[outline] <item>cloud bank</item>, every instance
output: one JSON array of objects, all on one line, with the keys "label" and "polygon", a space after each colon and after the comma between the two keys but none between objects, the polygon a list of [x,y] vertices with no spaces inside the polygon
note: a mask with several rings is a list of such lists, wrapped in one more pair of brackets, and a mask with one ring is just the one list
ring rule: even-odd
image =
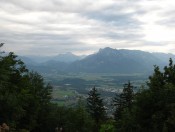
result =
[{"label": "cloud bank", "polygon": [[72,52],[78,54],[88,54],[98,50],[99,48],[110,47],[120,49],[118,48],[137,49],[153,52],[158,51],[175,53],[175,47],[174,49],[175,39],[174,37],[175,33],[175,15],[173,15],[175,3],[173,0],[144,0],[140,1],[136,0],[131,1],[129,0],[87,0],[89,1],[81,0],[71,0],[67,1],[63,0],[32,0],[28,1],[22,0],[0,0],[0,42],[6,43],[5,48],[6,51],[13,51],[21,55],[54,55],[67,52]]}]

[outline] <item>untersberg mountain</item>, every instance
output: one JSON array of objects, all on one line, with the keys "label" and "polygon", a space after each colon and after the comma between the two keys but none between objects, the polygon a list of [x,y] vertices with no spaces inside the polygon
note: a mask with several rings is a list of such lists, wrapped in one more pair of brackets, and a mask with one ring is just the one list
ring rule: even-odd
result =
[{"label": "untersberg mountain", "polygon": [[[175,55],[171,54],[159,53],[151,53],[138,50],[114,49],[107,47],[108,48],[100,49],[98,52],[85,57],[79,57],[72,54],[71,53],[67,54],[63,54],[56,57],[53,57],[44,62],[37,63],[36,60],[32,60],[32,58],[28,59],[29,63],[25,62],[29,65],[27,65],[30,69],[35,70],[39,72],[75,72],[96,73],[122,73],[126,74],[135,73],[149,73],[153,67],[154,65],[158,65],[161,68],[166,65],[167,65],[167,59],[170,58],[175,59]],[[25,60],[27,60],[26,57]],[[35,61],[36,63],[33,62]]]}]

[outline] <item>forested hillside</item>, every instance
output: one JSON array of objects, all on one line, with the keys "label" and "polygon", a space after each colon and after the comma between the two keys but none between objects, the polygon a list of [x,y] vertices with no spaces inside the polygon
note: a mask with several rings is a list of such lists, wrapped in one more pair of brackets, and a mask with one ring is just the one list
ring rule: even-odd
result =
[{"label": "forested hillside", "polygon": [[175,66],[171,58],[169,61],[169,65],[162,70],[157,66],[155,66],[153,74],[149,77],[146,86],[144,86],[137,92],[133,92],[134,85],[130,81],[125,83],[123,86],[123,91],[114,97],[111,105],[112,115],[107,114],[108,107],[104,104],[104,100],[95,87],[92,88],[87,95],[87,99],[85,100],[79,99],[76,106],[70,107],[65,106],[63,107],[57,105],[52,102],[52,86],[49,84],[45,84],[43,77],[37,73],[29,71],[21,60],[17,59],[17,57],[14,53],[4,54],[1,49],[4,44],[0,44],[0,126],[0,130],[4,131],[19,132],[51,132],[55,131],[74,132],[173,132],[175,129]]}]

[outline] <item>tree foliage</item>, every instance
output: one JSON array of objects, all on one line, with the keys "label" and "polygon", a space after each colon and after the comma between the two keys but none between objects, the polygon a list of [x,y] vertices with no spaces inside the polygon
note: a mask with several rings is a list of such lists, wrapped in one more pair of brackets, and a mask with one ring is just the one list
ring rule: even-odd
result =
[{"label": "tree foliage", "polygon": [[114,117],[116,121],[121,119],[122,117],[122,113],[126,108],[130,110],[131,110],[131,108],[133,100],[133,95],[134,97],[133,91],[133,87],[131,83],[130,84],[130,80],[128,83],[124,84],[123,92],[119,95],[117,93],[115,97],[113,100],[113,105],[115,106]]},{"label": "tree foliage", "polygon": [[101,120],[105,119],[106,114],[105,109],[103,102],[103,99],[101,99],[100,95],[95,87],[94,86],[90,92],[89,92],[87,100],[87,105],[88,111],[92,117],[96,122],[97,123]]},{"label": "tree foliage", "polygon": [[[87,112],[84,105],[80,103],[77,107],[73,108],[61,107],[51,102],[52,94],[52,86],[49,84],[45,84],[42,76],[35,72],[31,72],[27,69],[22,61],[18,59],[18,57],[13,53],[5,54],[2,52],[0,52],[0,126],[4,122],[10,126],[10,130],[16,132],[28,131],[35,132],[54,132],[56,127],[61,128],[65,131],[72,131],[83,132],[81,131],[88,132],[92,130],[93,121]],[[3,44],[0,44],[1,48]]]},{"label": "tree foliage", "polygon": [[88,94],[87,103],[87,109],[92,118],[92,120],[93,118],[96,124],[95,127],[95,131],[98,131],[100,124],[100,122],[105,120],[106,116],[106,113],[105,108],[103,103],[103,99],[101,99],[100,95],[95,87],[93,87]]},{"label": "tree foliage", "polygon": [[174,116],[175,104],[175,66],[171,58],[169,61],[169,66],[165,66],[163,71],[160,71],[159,67],[155,66],[154,72],[152,76],[149,77],[149,80],[147,84],[149,89],[145,90],[138,94],[136,102],[137,108],[137,120],[139,124],[141,129],[145,131],[153,131],[158,132],[165,130],[170,131],[174,129],[175,127],[171,124],[175,124],[174,120]]},{"label": "tree foliage", "polygon": [[[45,85],[43,79],[38,73],[30,72],[28,70],[22,61],[18,59],[16,55],[14,53],[10,52],[10,53],[6,55],[1,52],[0,57],[0,114],[1,112],[0,117],[1,123],[6,122],[12,126],[16,129],[20,128],[24,128],[30,130],[32,130],[37,124],[37,118],[40,111],[45,107],[42,106],[48,105],[46,104],[50,103],[52,87],[48,84],[49,85]],[[2,43],[0,46],[2,47]]]},{"label": "tree foliage", "polygon": [[143,90],[138,93],[134,99],[134,103],[131,108],[131,110],[127,110],[122,113],[122,119],[121,117],[120,127],[117,129],[123,131],[154,132],[173,132],[175,128],[174,123],[175,125],[175,66],[173,63],[172,59],[169,60],[169,65],[164,67],[165,68],[161,71],[158,66],[155,66],[153,75],[149,77],[149,81],[147,83],[148,88]]}]

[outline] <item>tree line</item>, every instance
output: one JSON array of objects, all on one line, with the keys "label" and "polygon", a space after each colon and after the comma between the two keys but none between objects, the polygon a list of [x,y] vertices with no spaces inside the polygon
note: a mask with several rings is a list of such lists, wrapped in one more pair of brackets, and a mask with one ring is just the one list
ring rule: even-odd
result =
[{"label": "tree line", "polygon": [[[123,87],[123,91],[115,96],[112,101],[113,111],[113,117],[109,117],[106,112],[106,108],[104,104],[103,99],[96,88],[94,86],[89,92],[86,102],[80,99],[75,107],[58,106],[57,104],[52,103],[52,86],[49,84],[45,84],[43,77],[36,72],[29,71],[21,60],[19,60],[15,54],[11,52],[7,54],[1,51],[3,44],[0,44],[0,131],[23,132],[56,132],[60,131],[71,132],[173,132],[175,129],[175,66],[171,58],[169,61],[169,65],[164,67],[161,71],[158,66],[154,66],[154,73],[149,77],[145,87],[144,87],[134,94],[132,85],[129,80]],[[7,129],[5,130],[5,125]]]}]

